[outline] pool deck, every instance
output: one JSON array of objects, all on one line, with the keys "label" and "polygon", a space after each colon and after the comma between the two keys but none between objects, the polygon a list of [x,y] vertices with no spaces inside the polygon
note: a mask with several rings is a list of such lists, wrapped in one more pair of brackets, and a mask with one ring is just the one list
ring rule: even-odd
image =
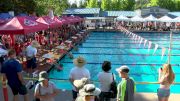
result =
[{"label": "pool deck", "polygon": [[[137,93],[135,96],[135,101],[158,101],[157,98],[156,93]],[[71,91],[64,91],[60,90],[60,94],[59,92],[58,96],[56,96],[55,101],[72,101],[72,98]],[[180,94],[171,94],[169,101],[179,101],[180,97]],[[34,97],[33,96],[33,90],[29,90],[29,98],[30,100],[28,101],[33,101]],[[3,98],[2,87],[0,84],[0,101],[4,101]],[[11,90],[8,88],[9,100],[10,101],[12,101],[12,96],[13,98]],[[23,97],[19,96],[19,101],[23,101]],[[111,100],[114,101],[116,100]],[[60,99],[62,100],[59,100]]]}]

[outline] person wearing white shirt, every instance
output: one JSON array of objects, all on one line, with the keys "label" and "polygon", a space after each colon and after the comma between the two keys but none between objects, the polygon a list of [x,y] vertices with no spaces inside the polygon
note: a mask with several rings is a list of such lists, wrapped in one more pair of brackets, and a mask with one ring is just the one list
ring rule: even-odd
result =
[{"label": "person wearing white shirt", "polygon": [[26,48],[26,52],[27,64],[28,72],[31,73],[32,73],[32,70],[37,67],[36,62],[37,46],[38,47],[40,47],[40,44],[36,41],[32,41],[30,45]]},{"label": "person wearing white shirt", "polygon": [[84,67],[84,66],[86,63],[85,59],[84,58],[79,56],[79,57],[73,60],[73,62],[75,65],[75,67],[71,69],[70,73],[69,78],[70,81],[73,86],[73,88],[72,92],[74,101],[75,101],[75,100],[77,97],[78,91],[74,85],[73,84],[74,80],[79,80],[85,77],[86,79],[87,77],[90,81],[90,74],[89,70]]}]

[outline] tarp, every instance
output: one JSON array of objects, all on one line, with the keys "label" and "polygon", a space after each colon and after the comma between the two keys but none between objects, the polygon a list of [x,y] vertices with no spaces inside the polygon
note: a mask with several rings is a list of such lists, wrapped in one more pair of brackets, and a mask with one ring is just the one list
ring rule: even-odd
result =
[{"label": "tarp", "polygon": [[146,21],[156,21],[159,20],[152,15],[150,15],[147,17],[143,19]]},{"label": "tarp", "polygon": [[130,19],[125,16],[121,15],[117,17],[117,20],[120,21],[130,21],[128,20]]},{"label": "tarp", "polygon": [[145,20],[140,16],[135,16],[130,19],[130,20],[134,22],[144,22]]},{"label": "tarp", "polygon": [[13,18],[6,23],[5,23],[1,25],[0,26],[0,34],[24,34],[31,33],[39,31],[48,29],[48,26],[44,24],[38,22],[30,19],[28,19],[25,17],[15,17]]},{"label": "tarp", "polygon": [[160,22],[173,22],[173,19],[167,16],[164,16],[158,19]]},{"label": "tarp", "polygon": [[35,21],[48,25],[50,27],[48,28],[53,28],[60,27],[62,25],[60,23],[54,20],[47,16],[43,16],[45,17],[40,17]]}]

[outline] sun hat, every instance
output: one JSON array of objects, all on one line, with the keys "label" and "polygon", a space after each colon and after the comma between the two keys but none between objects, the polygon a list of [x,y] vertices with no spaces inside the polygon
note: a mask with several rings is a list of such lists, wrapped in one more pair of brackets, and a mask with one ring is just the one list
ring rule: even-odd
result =
[{"label": "sun hat", "polygon": [[78,67],[83,67],[86,63],[86,61],[83,57],[79,56],[79,57],[73,60],[73,63]]},{"label": "sun hat", "polygon": [[37,41],[33,40],[31,43],[31,46],[34,47],[40,47],[40,45]]},{"label": "sun hat", "polygon": [[128,73],[129,71],[129,67],[125,65],[124,65],[120,67],[115,70],[119,73],[120,72]]},{"label": "sun hat", "polygon": [[101,90],[98,88],[94,86],[96,85],[92,84],[87,84],[79,91],[79,95],[82,96],[90,95],[97,96],[101,93]]},{"label": "sun hat", "polygon": [[48,80],[48,73],[45,71],[41,71],[39,74],[39,80],[40,82],[44,80]]},{"label": "sun hat", "polygon": [[76,88],[79,89],[83,88],[83,86],[87,84],[89,82],[88,78],[84,78],[86,77],[82,78],[79,80],[74,80],[74,82],[73,83]]}]

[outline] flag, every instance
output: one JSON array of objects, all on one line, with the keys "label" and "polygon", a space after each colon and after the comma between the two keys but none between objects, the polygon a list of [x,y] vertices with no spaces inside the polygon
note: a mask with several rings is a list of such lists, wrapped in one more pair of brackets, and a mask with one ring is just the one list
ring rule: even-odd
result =
[{"label": "flag", "polygon": [[149,42],[148,49],[148,53],[150,50],[152,42],[150,40]]},{"label": "flag", "polygon": [[162,47],[162,51],[161,60],[162,60],[166,50],[166,48]]},{"label": "flag", "polygon": [[155,46],[153,54],[154,55],[158,47],[158,44],[155,44]]}]

